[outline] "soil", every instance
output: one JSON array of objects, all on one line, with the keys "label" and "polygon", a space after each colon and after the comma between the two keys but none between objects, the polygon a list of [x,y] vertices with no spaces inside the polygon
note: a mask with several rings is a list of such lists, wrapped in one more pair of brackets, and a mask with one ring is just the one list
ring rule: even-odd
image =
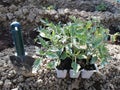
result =
[{"label": "soil", "polygon": [[60,70],[64,70],[64,69],[68,70],[72,69],[71,65],[72,61],[70,58],[66,58],[65,60],[61,60],[61,62],[56,68]]},{"label": "soil", "polygon": [[[37,27],[41,25],[43,24],[40,21],[41,18],[44,19],[48,18],[47,19],[54,22],[60,22],[65,23],[69,21],[69,16],[75,16],[82,19],[86,20],[90,19],[95,16],[98,18],[100,18],[102,24],[106,27],[110,29],[110,33],[120,32],[119,26],[120,24],[120,4],[116,2],[113,0],[90,0],[92,1],[86,0],[36,0],[15,0],[13,3],[13,0],[9,1],[10,0],[1,0],[0,5],[0,35],[3,35],[4,40],[1,40],[0,38],[1,45],[0,50],[2,50],[6,48],[10,45],[10,46],[12,45],[12,41],[10,31],[10,24],[12,21],[16,21],[16,20],[20,22],[22,26],[22,30],[24,35],[24,43],[28,45],[35,44],[33,38],[36,38],[37,32],[35,32],[36,28]],[[96,10],[96,6],[100,4],[102,2],[104,2],[107,7],[107,8],[104,12]],[[9,36],[4,36],[3,33],[7,35]],[[53,7],[50,9],[48,8]],[[8,39],[9,37],[9,41]]]},{"label": "soil", "polygon": [[[0,67],[0,89],[3,90],[119,90],[120,88],[120,51],[120,46],[118,45],[114,45],[108,44],[107,47],[112,58],[108,61],[110,62],[104,67],[105,68],[99,67],[100,73],[94,73],[94,75],[89,79],[82,79],[81,76],[77,79],[73,79],[67,78],[63,79],[59,79],[56,77],[56,73],[55,70],[49,70],[45,68],[45,63],[43,64],[41,69],[39,70],[37,75],[30,77],[26,77],[18,73],[16,73],[10,61],[9,56],[14,55],[15,51],[14,48],[9,48],[2,51],[0,53],[1,60]],[[33,55],[35,54],[35,46],[28,46],[24,48],[26,48],[26,52],[28,52],[28,54],[32,56]]]},{"label": "soil", "polygon": [[[12,40],[9,28],[10,23],[13,21],[17,20],[21,22],[22,26],[24,39],[26,48],[26,52],[31,56],[35,55],[35,50],[36,46],[34,42],[34,38],[36,37],[37,33],[38,32],[35,32],[37,26],[42,25],[42,23],[38,20],[41,18],[47,18],[51,21],[56,22],[62,21],[60,22],[65,23],[69,21],[69,16],[75,16],[82,19],[83,20],[88,20],[92,18],[90,17],[98,17],[103,25],[110,30],[110,34],[113,34],[117,32],[120,32],[120,4],[115,2],[112,0],[104,0],[105,4],[106,3],[107,7],[106,11],[102,12],[100,11],[96,11],[95,6],[99,4],[103,0],[90,0],[92,1],[86,0],[15,0],[15,2],[8,0],[2,0],[0,3],[0,90],[120,90],[120,44],[116,45],[117,44],[108,44],[107,47],[111,56],[111,59],[110,59],[108,64],[103,68],[104,67],[98,67],[100,71],[99,73],[94,73],[94,75],[89,79],[82,79],[81,76],[77,79],[66,78],[64,79],[58,79],[56,76],[55,70],[49,70],[45,68],[46,63],[44,63],[38,72],[35,76],[27,77],[24,76],[19,73],[16,72],[10,61],[9,55],[10,56],[15,54],[15,50],[13,46]],[[55,6],[55,9],[49,10],[46,8],[52,5]],[[43,8],[45,7],[46,9]]]},{"label": "soil", "polygon": [[96,70],[96,68],[94,64],[88,64],[90,65],[86,65],[85,68],[87,70]]}]

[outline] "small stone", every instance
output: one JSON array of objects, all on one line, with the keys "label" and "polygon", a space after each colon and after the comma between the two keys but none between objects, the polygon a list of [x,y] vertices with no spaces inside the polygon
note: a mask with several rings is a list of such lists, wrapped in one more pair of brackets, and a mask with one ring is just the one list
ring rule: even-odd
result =
[{"label": "small stone", "polygon": [[3,85],[3,81],[1,79],[0,81],[0,86],[2,86]]},{"label": "small stone", "polygon": [[9,71],[8,77],[11,78],[15,77],[16,73],[15,70],[10,70],[12,71]]},{"label": "small stone", "polygon": [[24,80],[23,76],[19,76],[17,82],[23,82]]},{"label": "small stone", "polygon": [[6,74],[5,76],[1,77],[1,81],[2,80],[8,79],[7,78]]},{"label": "small stone", "polygon": [[17,81],[17,79],[15,79],[11,82],[16,83]]},{"label": "small stone", "polygon": [[11,0],[1,0],[5,3],[9,3],[9,4],[13,1]]},{"label": "small stone", "polygon": [[12,82],[8,79],[6,79],[4,83],[4,87],[10,87],[12,84]]},{"label": "small stone", "polygon": [[0,67],[4,66],[3,65],[3,63],[0,63]]},{"label": "small stone", "polygon": [[7,74],[6,72],[1,72],[1,74],[4,78]]},{"label": "small stone", "polygon": [[62,9],[58,9],[58,13],[61,15],[64,15],[64,10]]},{"label": "small stone", "polygon": [[35,22],[38,22],[36,23],[40,22],[40,16],[37,16],[35,20]]},{"label": "small stone", "polygon": [[44,14],[44,10],[39,9],[38,14],[43,15]]},{"label": "small stone", "polygon": [[24,15],[28,14],[29,12],[27,8],[23,8],[22,10]]},{"label": "small stone", "polygon": [[37,80],[37,83],[42,83],[43,81],[44,80],[41,79]]},{"label": "small stone", "polygon": [[38,15],[39,13],[39,9],[37,8],[33,8],[32,11],[35,15]]},{"label": "small stone", "polygon": [[28,21],[33,22],[34,18],[35,19],[36,16],[37,15],[32,12],[30,12],[27,18]]},{"label": "small stone", "polygon": [[57,18],[58,20],[59,16],[57,14],[54,16],[56,20]]},{"label": "small stone", "polygon": [[13,17],[13,14],[11,13],[7,13],[7,16],[10,21]]},{"label": "small stone", "polygon": [[6,15],[2,14],[0,14],[0,21],[6,21]]},{"label": "small stone", "polygon": [[17,8],[16,6],[12,4],[9,8],[9,11],[12,12],[18,9]]},{"label": "small stone", "polygon": [[0,5],[0,8],[5,7],[2,5]]},{"label": "small stone", "polygon": [[54,10],[46,10],[47,13],[51,15],[55,15],[57,12]]},{"label": "small stone", "polygon": [[19,10],[14,13],[16,17],[23,18],[24,16],[22,10],[21,9]]},{"label": "small stone", "polygon": [[17,88],[13,88],[15,89],[10,89],[13,90],[20,90]]},{"label": "small stone", "polygon": [[0,5],[0,11],[1,13],[5,13],[8,12],[8,9],[2,5]]},{"label": "small stone", "polygon": [[67,7],[64,11],[65,13],[69,13],[70,11]]},{"label": "small stone", "polygon": [[10,70],[12,71],[9,71],[10,74],[16,74],[15,70]]},{"label": "small stone", "polygon": [[81,10],[80,15],[85,18],[88,17],[88,13],[86,11],[82,11]]},{"label": "small stone", "polygon": [[117,58],[120,59],[120,54],[117,54]]}]

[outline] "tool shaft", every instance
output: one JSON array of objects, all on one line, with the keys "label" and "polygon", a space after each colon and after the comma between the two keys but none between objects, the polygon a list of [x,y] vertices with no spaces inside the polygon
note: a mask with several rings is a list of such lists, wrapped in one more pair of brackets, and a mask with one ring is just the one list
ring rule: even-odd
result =
[{"label": "tool shaft", "polygon": [[25,56],[25,52],[24,47],[23,39],[21,31],[21,26],[19,22],[13,22],[11,25],[11,31],[14,44],[16,48],[17,56],[21,57]]}]

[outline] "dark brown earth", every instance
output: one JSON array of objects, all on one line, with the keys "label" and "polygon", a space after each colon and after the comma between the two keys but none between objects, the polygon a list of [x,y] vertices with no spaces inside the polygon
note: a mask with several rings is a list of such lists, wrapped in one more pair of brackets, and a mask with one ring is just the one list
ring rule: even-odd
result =
[{"label": "dark brown earth", "polygon": [[[33,38],[35,38],[37,33],[34,31],[36,27],[37,27],[43,24],[40,22],[40,18],[44,18],[43,19],[47,18],[47,19],[56,23],[62,21],[60,22],[65,23],[69,21],[69,16],[75,16],[82,19],[87,20],[94,16],[100,18],[102,24],[106,27],[110,29],[110,33],[120,32],[120,4],[116,2],[113,0],[73,0],[33,0],[14,0],[14,3],[13,0],[9,1],[10,0],[1,0],[0,5],[0,35],[2,35],[2,41],[0,37],[0,42],[4,43],[4,47],[2,43],[0,49],[1,50],[2,50],[12,45],[12,41],[10,31],[10,24],[12,21],[16,21],[16,20],[20,22],[22,26],[22,30],[24,35],[24,42],[29,45],[34,44],[34,42]],[[102,2],[104,2],[107,7],[105,11],[98,11],[96,10],[96,6],[100,4]],[[9,37],[9,41],[8,39]],[[6,35],[3,35],[4,34]]]}]

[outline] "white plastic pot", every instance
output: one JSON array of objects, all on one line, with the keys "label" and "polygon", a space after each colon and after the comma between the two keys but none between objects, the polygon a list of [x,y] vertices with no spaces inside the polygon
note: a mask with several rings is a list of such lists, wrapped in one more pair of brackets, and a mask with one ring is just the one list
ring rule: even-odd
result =
[{"label": "white plastic pot", "polygon": [[98,72],[98,68],[96,64],[95,66],[96,70],[87,70],[83,69],[81,75],[82,78],[88,79],[92,76],[94,72]]},{"label": "white plastic pot", "polygon": [[65,78],[67,73],[67,70],[60,70],[56,69],[57,77],[60,78]]},{"label": "white plastic pot", "polygon": [[81,71],[75,72],[75,71],[71,69],[69,73],[70,74],[70,78],[78,78],[79,76]]}]

